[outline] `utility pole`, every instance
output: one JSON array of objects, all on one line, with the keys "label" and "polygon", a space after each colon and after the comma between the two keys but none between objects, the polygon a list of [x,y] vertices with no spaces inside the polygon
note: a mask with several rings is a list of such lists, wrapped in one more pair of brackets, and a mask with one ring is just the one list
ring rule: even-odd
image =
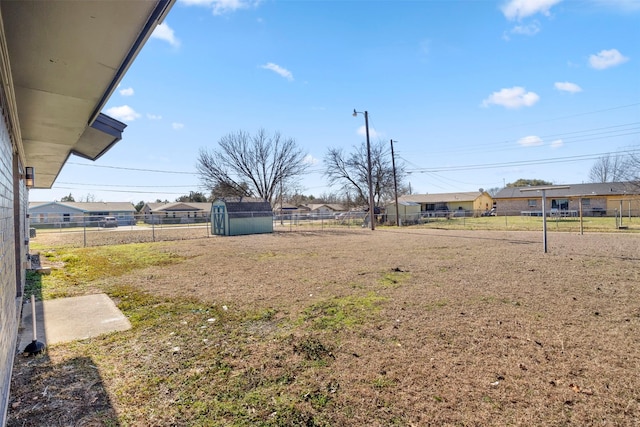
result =
[{"label": "utility pole", "polygon": [[390,142],[391,146],[392,162],[393,173],[394,185],[395,205],[396,213],[396,223],[398,227],[401,226],[399,214],[398,197],[397,183],[396,174],[395,159],[393,143],[394,142],[391,138]]},{"label": "utility pole", "polygon": [[363,114],[365,118],[366,139],[367,153],[367,175],[369,191],[369,214],[370,228],[372,231],[375,230],[375,215],[374,196],[373,192],[372,169],[371,152],[370,143],[369,126],[368,115],[368,111],[359,112],[354,109],[353,116],[356,117],[358,113]]}]

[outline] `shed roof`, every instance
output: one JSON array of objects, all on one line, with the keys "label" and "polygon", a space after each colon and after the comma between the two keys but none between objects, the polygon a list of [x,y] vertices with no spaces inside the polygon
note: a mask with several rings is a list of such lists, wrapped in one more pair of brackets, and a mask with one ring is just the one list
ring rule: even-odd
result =
[{"label": "shed roof", "polygon": [[414,194],[401,196],[398,201],[414,202],[419,203],[437,203],[460,202],[472,202],[482,195],[483,193],[479,191],[475,191],[471,192],[440,193],[428,194]]},{"label": "shed roof", "polygon": [[[546,196],[549,197],[605,196],[613,196],[636,195],[640,194],[640,187],[628,182],[616,182],[614,183],[594,183],[580,184],[562,185],[566,188],[553,189],[548,186],[544,186],[546,189]],[[496,199],[505,199],[524,198],[528,199],[536,197],[537,193],[532,191],[539,187],[506,187],[499,191],[493,198]],[[520,191],[525,189],[530,191]]]},{"label": "shed roof", "polygon": [[[222,203],[226,206],[226,209],[230,216],[238,217],[238,214],[244,214],[242,213],[250,214],[253,216],[272,216],[273,212],[270,203],[263,199],[255,198],[240,197],[240,198],[235,197],[233,198],[224,198],[218,199],[212,204],[215,205]],[[263,214],[261,215],[255,215],[257,214]]]}]

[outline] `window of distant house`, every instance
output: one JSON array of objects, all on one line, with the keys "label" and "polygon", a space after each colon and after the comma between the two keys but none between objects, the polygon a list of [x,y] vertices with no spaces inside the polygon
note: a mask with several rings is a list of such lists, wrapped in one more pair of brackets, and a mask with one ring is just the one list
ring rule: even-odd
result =
[{"label": "window of distant house", "polygon": [[584,198],[586,199],[582,199],[582,205],[585,206],[590,206],[590,199],[588,198]]},{"label": "window of distant house", "polygon": [[528,206],[531,207],[536,207],[537,205],[537,199],[528,199]]},{"label": "window of distant house", "polygon": [[70,214],[66,213],[64,213],[63,216],[63,222],[70,222]]}]

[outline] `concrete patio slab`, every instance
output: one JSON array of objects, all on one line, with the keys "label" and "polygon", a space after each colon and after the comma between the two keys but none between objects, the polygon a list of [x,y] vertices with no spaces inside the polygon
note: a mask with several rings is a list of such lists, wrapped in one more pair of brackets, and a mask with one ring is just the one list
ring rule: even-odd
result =
[{"label": "concrete patio slab", "polygon": [[[131,324],[110,298],[105,294],[94,294],[85,296],[55,299],[36,302],[36,326],[37,340],[48,345],[89,338],[112,332],[131,329]],[[23,306],[22,315],[22,320],[18,350],[22,351],[33,341],[32,312],[31,302],[27,300]]]}]

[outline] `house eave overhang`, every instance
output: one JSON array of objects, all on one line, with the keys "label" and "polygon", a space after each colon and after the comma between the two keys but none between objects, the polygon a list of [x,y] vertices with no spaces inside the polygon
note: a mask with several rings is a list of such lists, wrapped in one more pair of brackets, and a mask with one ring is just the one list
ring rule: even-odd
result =
[{"label": "house eave overhang", "polygon": [[0,1],[0,57],[2,76],[2,89],[5,94],[11,138],[22,165],[35,168],[35,188],[50,188],[71,153],[95,161],[121,139],[125,124],[105,115],[101,111],[157,25],[164,19],[175,0],[121,1],[52,1],[48,2]]}]

